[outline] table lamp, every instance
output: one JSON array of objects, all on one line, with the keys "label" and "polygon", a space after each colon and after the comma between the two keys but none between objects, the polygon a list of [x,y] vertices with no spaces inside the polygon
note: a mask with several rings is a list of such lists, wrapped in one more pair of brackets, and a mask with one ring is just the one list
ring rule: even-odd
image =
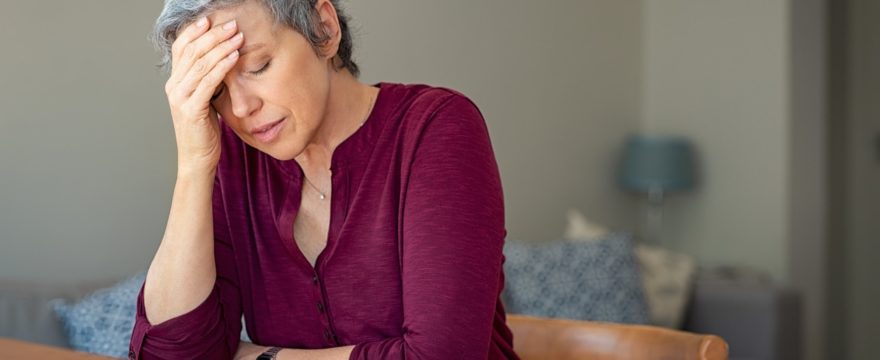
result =
[{"label": "table lamp", "polygon": [[619,179],[621,186],[628,190],[646,194],[648,207],[646,239],[659,245],[662,229],[663,203],[667,193],[691,190],[694,186],[694,163],[692,146],[689,140],[683,137],[675,136],[645,135],[634,135],[629,137],[626,143]]}]

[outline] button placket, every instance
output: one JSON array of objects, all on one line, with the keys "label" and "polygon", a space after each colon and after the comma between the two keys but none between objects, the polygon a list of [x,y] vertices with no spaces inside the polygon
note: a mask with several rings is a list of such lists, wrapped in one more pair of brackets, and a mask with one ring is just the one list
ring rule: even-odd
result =
[{"label": "button placket", "polygon": [[319,317],[325,328],[323,331],[323,336],[329,345],[339,345],[338,336],[332,331],[333,327],[331,323],[331,320],[324,302],[325,297],[323,283],[321,285],[317,269],[316,269],[312,280],[314,285],[316,286],[315,293],[317,297],[316,307],[320,315]]}]

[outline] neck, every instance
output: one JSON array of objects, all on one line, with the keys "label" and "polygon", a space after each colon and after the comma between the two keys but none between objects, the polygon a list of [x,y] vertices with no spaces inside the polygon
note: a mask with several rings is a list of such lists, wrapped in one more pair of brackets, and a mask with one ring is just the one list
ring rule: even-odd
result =
[{"label": "neck", "polygon": [[362,83],[346,70],[340,70],[339,72],[331,71],[330,88],[325,116],[311,141],[301,153],[294,159],[305,169],[330,169],[332,154],[336,147],[357,130],[361,123],[366,120],[378,89]]}]

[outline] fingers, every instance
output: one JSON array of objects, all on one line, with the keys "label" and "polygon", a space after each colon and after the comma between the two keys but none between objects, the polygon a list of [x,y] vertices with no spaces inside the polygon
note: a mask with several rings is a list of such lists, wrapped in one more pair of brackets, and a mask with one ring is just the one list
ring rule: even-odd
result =
[{"label": "fingers", "polygon": [[171,51],[172,55],[172,68],[178,67],[178,62],[185,46],[203,34],[208,29],[209,21],[206,17],[202,17],[194,23],[188,25],[178,36],[172,45]]},{"label": "fingers", "polygon": [[172,46],[172,72],[171,77],[176,82],[180,82],[193,66],[199,66],[196,70],[200,72],[205,73],[210,70],[204,62],[200,63],[199,60],[219,44],[228,39],[237,33],[237,25],[234,20],[208,30],[208,22],[206,18],[204,21],[200,20],[186,29]]},{"label": "fingers", "polygon": [[[202,82],[206,81],[205,77],[215,70],[224,61],[232,61],[233,66],[238,57],[238,49],[243,43],[243,34],[240,33],[216,46],[206,54],[196,61],[177,86],[179,89],[177,92],[179,96],[190,96]],[[231,67],[226,67],[217,83],[211,89],[215,89],[226,73]]]},{"label": "fingers", "polygon": [[228,71],[234,66],[238,59],[239,54],[238,50],[234,50],[223,58],[218,60],[217,64],[205,75],[201,77],[189,100],[195,103],[205,104],[209,103],[216,89],[220,84]]}]

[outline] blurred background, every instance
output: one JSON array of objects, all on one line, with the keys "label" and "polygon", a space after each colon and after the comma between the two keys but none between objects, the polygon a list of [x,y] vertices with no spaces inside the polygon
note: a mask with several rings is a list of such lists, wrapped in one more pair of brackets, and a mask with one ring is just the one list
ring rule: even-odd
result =
[{"label": "blurred background", "polygon": [[[880,273],[880,60],[880,2],[872,0],[728,0],[396,1],[342,1],[354,20],[356,56],[366,82],[427,83],[455,88],[478,103],[488,124],[504,185],[508,239],[539,241],[559,239],[565,229],[568,209],[575,209],[592,225],[646,237],[652,205],[646,196],[621,184],[620,166],[630,136],[674,136],[690,144],[692,186],[664,197],[655,243],[693,258],[700,268],[750,274],[795,291],[800,298],[798,332],[801,359],[880,359],[880,287],[874,277]],[[59,283],[118,279],[146,269],[163,234],[175,178],[176,147],[157,56],[146,38],[162,2],[93,0],[38,2],[16,0],[0,2],[0,196],[0,278],[23,282]]]}]

